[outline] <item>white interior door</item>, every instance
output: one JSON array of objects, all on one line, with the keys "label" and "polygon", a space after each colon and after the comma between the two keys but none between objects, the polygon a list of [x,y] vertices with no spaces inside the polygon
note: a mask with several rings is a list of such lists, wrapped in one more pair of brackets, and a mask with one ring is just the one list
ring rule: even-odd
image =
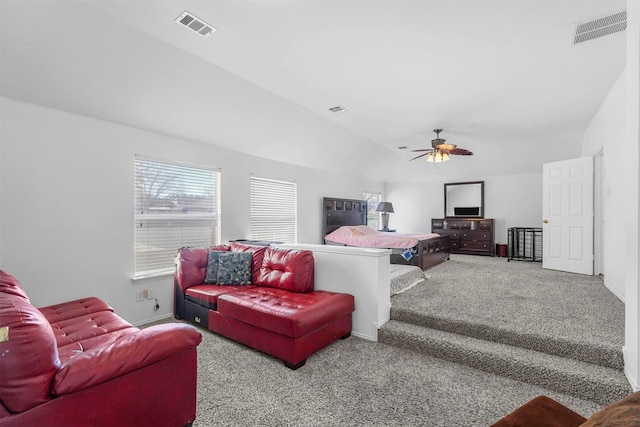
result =
[{"label": "white interior door", "polygon": [[593,275],[593,262],[594,258],[593,241],[593,205],[594,169],[592,156],[583,158],[544,164],[543,169],[543,268],[558,270],[589,275]]}]

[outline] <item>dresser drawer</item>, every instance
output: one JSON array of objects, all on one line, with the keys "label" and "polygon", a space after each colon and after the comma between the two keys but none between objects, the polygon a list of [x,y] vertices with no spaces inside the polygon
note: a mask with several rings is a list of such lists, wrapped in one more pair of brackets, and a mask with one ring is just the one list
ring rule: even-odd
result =
[{"label": "dresser drawer", "polygon": [[461,222],[458,220],[447,220],[447,224],[449,229],[460,229],[461,227]]},{"label": "dresser drawer", "polygon": [[491,231],[493,227],[493,221],[489,220],[481,220],[480,222],[479,220],[478,229],[481,230],[486,230]]},{"label": "dresser drawer", "polygon": [[461,248],[470,250],[487,251],[491,249],[491,243],[486,241],[461,241]]},{"label": "dresser drawer", "polygon": [[485,241],[490,243],[492,237],[492,233],[488,231],[463,231],[462,234],[462,239],[470,241]]}]

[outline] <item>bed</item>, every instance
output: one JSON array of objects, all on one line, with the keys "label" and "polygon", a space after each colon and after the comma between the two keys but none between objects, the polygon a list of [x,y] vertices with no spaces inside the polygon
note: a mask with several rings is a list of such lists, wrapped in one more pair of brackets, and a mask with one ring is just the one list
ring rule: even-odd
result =
[{"label": "bed", "polygon": [[422,235],[382,232],[366,227],[367,221],[367,204],[365,200],[335,198],[324,197],[323,202],[323,238],[325,244],[335,244],[347,246],[368,247],[391,249],[390,263],[395,264],[418,266],[423,271],[448,259],[450,254],[449,249],[449,237],[435,234]]}]

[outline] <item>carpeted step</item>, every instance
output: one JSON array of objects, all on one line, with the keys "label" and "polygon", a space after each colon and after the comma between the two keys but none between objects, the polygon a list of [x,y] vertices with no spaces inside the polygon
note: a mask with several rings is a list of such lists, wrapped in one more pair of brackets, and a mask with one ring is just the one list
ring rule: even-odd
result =
[{"label": "carpeted step", "polygon": [[544,353],[563,357],[620,370],[624,367],[622,349],[617,346],[603,342],[596,337],[592,340],[588,340],[538,333],[517,330],[513,328],[501,327],[474,322],[468,320],[452,318],[441,315],[426,314],[402,307],[393,306],[391,310],[391,319],[416,325],[471,337],[529,349]]},{"label": "carpeted step", "polygon": [[379,329],[379,342],[408,349],[435,357],[466,365],[483,371],[489,372],[604,405],[620,399],[632,391],[626,378],[621,371],[614,369],[504,344],[496,343],[407,323],[391,320]]}]

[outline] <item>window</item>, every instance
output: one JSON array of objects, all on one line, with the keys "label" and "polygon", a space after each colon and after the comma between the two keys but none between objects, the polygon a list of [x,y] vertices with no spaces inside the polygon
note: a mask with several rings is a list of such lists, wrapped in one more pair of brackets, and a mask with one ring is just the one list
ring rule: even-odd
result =
[{"label": "window", "polygon": [[215,169],[153,160],[136,155],[135,160],[134,240],[135,250],[135,278],[139,278],[170,273],[174,271],[174,257],[179,248],[185,246],[208,246],[220,243],[220,171]]},{"label": "window", "polygon": [[297,184],[293,182],[281,181],[251,176],[250,181],[250,238],[254,240],[273,241],[279,241],[289,243],[297,243]]},{"label": "window", "polygon": [[380,219],[380,212],[377,212],[376,210],[381,200],[381,192],[363,192],[363,198],[367,203],[367,225],[373,229],[377,230],[382,229]]}]

